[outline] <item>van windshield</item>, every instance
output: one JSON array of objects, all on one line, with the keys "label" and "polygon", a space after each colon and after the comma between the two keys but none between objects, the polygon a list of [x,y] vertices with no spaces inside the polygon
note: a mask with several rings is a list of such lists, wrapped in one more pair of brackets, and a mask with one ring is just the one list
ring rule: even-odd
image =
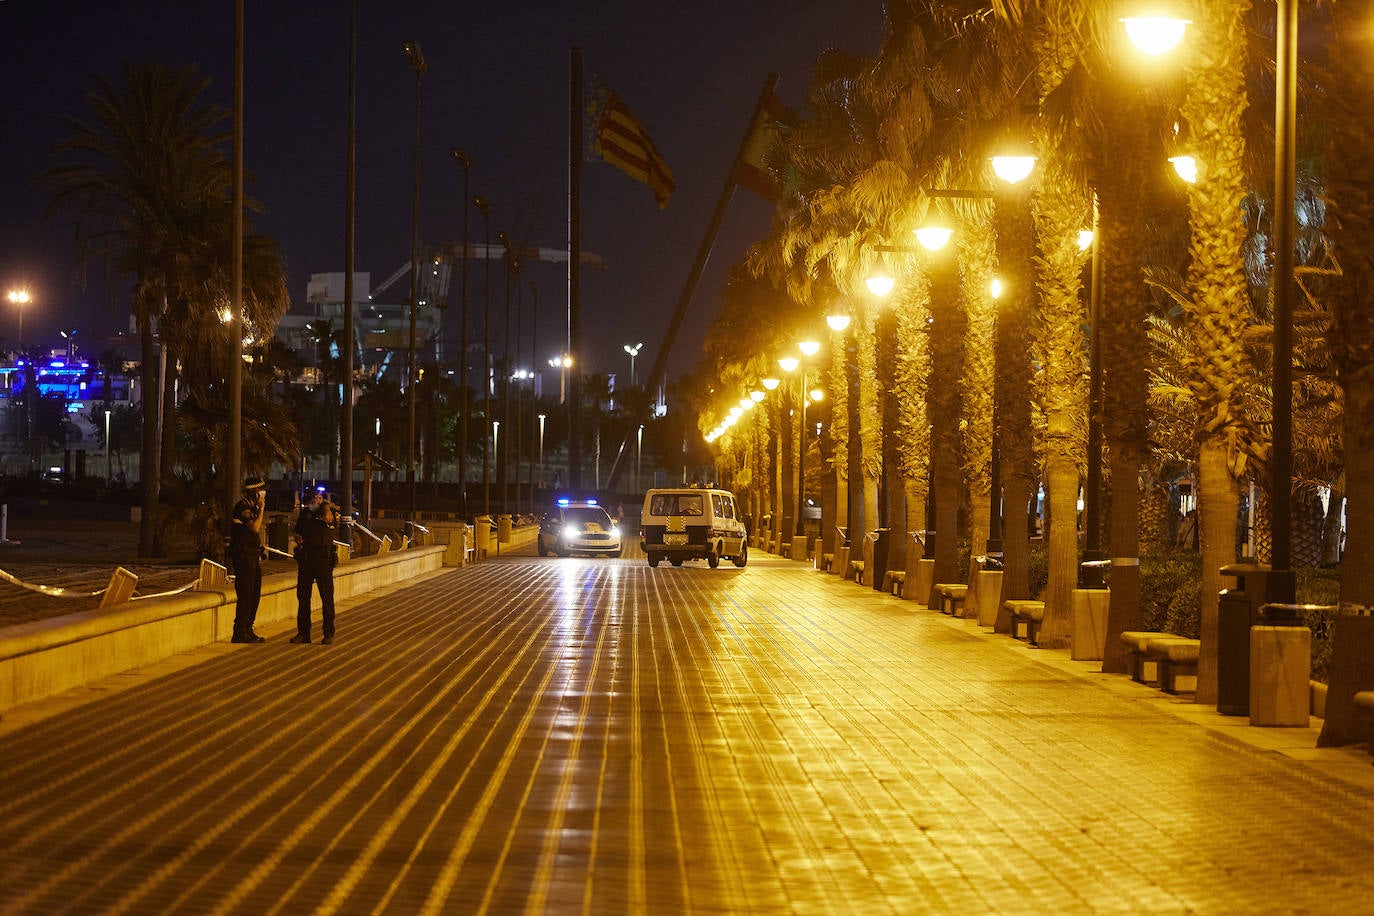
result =
[{"label": "van windshield", "polygon": [[675,493],[663,493],[652,496],[649,514],[655,516],[702,516],[704,512],[702,494],[690,493],[681,494]]}]

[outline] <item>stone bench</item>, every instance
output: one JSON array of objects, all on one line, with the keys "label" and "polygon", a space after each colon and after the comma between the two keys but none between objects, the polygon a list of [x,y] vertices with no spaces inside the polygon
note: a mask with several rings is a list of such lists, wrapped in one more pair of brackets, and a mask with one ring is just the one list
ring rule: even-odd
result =
[{"label": "stone bench", "polygon": [[849,565],[852,577],[856,583],[863,585],[866,563],[862,560],[850,560]]},{"label": "stone bench", "polygon": [[[1200,640],[1183,637],[1171,633],[1151,631],[1125,631],[1120,636],[1121,643],[1131,651],[1131,679],[1141,683],[1157,683],[1164,692],[1174,694],[1179,692],[1179,679],[1191,677],[1196,686],[1197,664],[1201,645]],[[1153,677],[1150,676],[1150,666],[1154,666]]]},{"label": "stone bench", "polygon": [[829,572],[832,570],[835,554],[833,553],[823,553],[822,555],[820,569],[825,572]]},{"label": "stone bench", "polygon": [[1358,691],[1353,696],[1353,705],[1356,716],[1369,736],[1368,747],[1370,753],[1374,756],[1374,690],[1369,691]]},{"label": "stone bench", "polygon": [[940,612],[955,617],[962,616],[963,607],[968,591],[968,586],[961,583],[938,583],[933,585],[933,591],[940,599]]},{"label": "stone bench", "polygon": [[1043,620],[1045,606],[1043,601],[1028,599],[1008,599],[1003,603],[1011,617],[1011,635],[1015,638],[1020,638],[1019,631],[1024,628],[1026,641],[1032,646],[1036,646],[1039,627]]},{"label": "stone bench", "polygon": [[900,570],[888,569],[884,574],[883,590],[888,591],[895,596],[901,597],[903,592],[906,575],[905,570]]}]

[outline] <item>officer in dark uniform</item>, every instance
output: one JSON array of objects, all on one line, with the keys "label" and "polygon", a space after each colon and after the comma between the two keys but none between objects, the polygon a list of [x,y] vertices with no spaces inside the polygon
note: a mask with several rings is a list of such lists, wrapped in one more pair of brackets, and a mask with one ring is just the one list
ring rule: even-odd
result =
[{"label": "officer in dark uniform", "polygon": [[265,517],[265,483],[260,476],[253,475],[246,478],[242,497],[232,509],[230,531],[230,555],[233,566],[236,603],[233,643],[262,643],[266,640],[255,633],[253,629],[261,595],[263,546],[260,537]]},{"label": "officer in dark uniform", "polygon": [[332,644],[335,628],[333,568],[337,561],[337,552],[334,544],[335,528],[338,518],[335,507],[317,489],[309,506],[303,506],[294,527],[295,555],[298,566],[297,598],[298,602],[297,633],[289,642],[300,644],[311,643],[311,608],[312,586],[318,586],[322,605],[322,644]]}]

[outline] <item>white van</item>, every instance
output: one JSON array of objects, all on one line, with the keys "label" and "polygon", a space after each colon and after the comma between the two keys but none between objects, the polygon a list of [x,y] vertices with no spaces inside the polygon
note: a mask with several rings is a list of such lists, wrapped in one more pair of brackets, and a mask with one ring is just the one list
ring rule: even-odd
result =
[{"label": "white van", "polygon": [[654,568],[665,558],[678,567],[687,559],[706,559],[711,568],[717,568],[722,558],[730,559],[738,568],[747,564],[747,530],[732,493],[724,490],[692,487],[651,489],[646,494],[641,517],[641,540],[649,565]]}]

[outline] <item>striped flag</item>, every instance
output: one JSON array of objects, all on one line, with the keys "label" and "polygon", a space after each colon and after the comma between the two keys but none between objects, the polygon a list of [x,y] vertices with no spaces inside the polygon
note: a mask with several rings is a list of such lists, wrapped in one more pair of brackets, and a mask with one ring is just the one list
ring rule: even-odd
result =
[{"label": "striped flag", "polygon": [[642,126],[634,117],[619,96],[594,73],[589,73],[585,107],[587,124],[588,159],[601,160],[617,167],[630,177],[649,186],[660,208],[665,208],[675,185],[671,171]]},{"label": "striped flag", "polygon": [[789,129],[797,124],[797,117],[784,106],[774,93],[769,92],[752,126],[734,176],[735,183],[772,201],[776,202],[784,191],[774,170],[769,167],[769,160],[775,148],[783,143]]}]

